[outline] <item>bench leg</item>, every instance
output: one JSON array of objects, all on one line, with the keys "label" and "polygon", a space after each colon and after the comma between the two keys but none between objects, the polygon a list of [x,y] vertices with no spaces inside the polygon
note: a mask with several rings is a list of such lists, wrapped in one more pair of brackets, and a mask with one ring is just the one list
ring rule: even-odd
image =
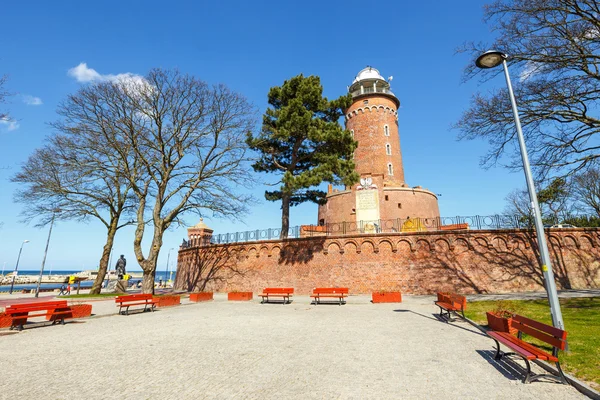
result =
[{"label": "bench leg", "polygon": [[557,376],[549,374],[534,374],[531,369],[530,361],[526,358],[518,354],[513,352],[503,353],[500,350],[500,345],[498,341],[494,339],[497,347],[497,351],[494,359],[498,361],[503,357],[506,356],[516,355],[523,359],[526,365],[526,373],[524,378],[522,382],[526,384],[537,381],[543,378],[547,378],[560,383],[565,384],[569,384],[560,366],[559,362],[555,363],[559,372],[560,376]]},{"label": "bench leg", "polygon": [[569,383],[566,378],[563,372],[559,362],[557,362],[555,363],[560,375],[560,379],[561,383],[568,385],[569,385]]},{"label": "bench leg", "polygon": [[549,374],[535,374],[531,372],[529,361],[527,359],[523,358],[526,362],[527,366],[527,375],[522,383],[528,383],[538,381],[541,379],[546,378],[558,383],[569,385],[569,383],[566,378],[560,366],[559,362],[555,363],[559,372],[560,376]]},{"label": "bench leg", "polygon": [[532,374],[529,360],[523,357],[522,357],[524,360],[526,364],[527,370],[526,375],[523,381],[524,384],[526,384],[530,383],[535,376]]},{"label": "bench leg", "polygon": [[21,324],[19,325],[11,325],[9,329],[10,330],[12,330],[16,328],[18,332],[23,330],[23,325]]},{"label": "bench leg", "polygon": [[437,306],[440,308],[440,317],[447,320],[446,321],[447,323],[452,322],[451,315],[450,316],[450,311],[446,311],[446,315],[445,317],[444,310],[441,306]]},{"label": "bench leg", "polygon": [[502,354],[500,349],[500,345],[498,341],[495,338],[494,340],[496,344],[497,348],[497,350],[494,359],[498,361],[499,360],[502,358]]}]

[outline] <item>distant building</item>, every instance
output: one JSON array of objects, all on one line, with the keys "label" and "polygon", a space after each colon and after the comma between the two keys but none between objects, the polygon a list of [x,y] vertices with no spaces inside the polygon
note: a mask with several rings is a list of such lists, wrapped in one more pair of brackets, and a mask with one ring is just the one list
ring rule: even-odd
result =
[{"label": "distant building", "polygon": [[[354,154],[356,169],[361,178],[361,183],[340,191],[329,186],[326,204],[319,206],[318,215],[319,225],[336,224],[342,222],[357,223],[361,226],[357,229],[368,234],[380,231],[403,230],[397,219],[434,219],[439,217],[438,200],[436,194],[419,186],[410,187],[405,181],[398,125],[398,109],[401,103],[390,89],[390,85],[375,68],[367,67],[359,72],[349,89],[353,99],[353,103],[346,112],[346,129],[350,130],[358,144]],[[422,149],[413,149],[422,153]],[[388,221],[396,219],[395,223]]]}]

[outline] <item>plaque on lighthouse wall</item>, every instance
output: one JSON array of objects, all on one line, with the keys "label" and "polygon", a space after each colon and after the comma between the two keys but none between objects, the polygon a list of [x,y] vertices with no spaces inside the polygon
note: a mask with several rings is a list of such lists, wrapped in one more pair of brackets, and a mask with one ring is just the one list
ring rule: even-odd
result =
[{"label": "plaque on lighthouse wall", "polygon": [[362,232],[367,233],[377,233],[377,224],[379,224],[380,213],[379,206],[378,189],[364,189],[356,191],[356,221],[362,229]]}]

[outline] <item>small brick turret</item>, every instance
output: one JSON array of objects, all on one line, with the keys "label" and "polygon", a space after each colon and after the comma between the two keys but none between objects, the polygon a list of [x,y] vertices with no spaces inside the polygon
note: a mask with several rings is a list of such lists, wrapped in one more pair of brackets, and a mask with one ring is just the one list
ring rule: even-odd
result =
[{"label": "small brick turret", "polygon": [[209,244],[213,233],[213,229],[209,228],[203,221],[201,217],[199,223],[189,228],[188,229],[188,240],[191,246],[196,246]]}]

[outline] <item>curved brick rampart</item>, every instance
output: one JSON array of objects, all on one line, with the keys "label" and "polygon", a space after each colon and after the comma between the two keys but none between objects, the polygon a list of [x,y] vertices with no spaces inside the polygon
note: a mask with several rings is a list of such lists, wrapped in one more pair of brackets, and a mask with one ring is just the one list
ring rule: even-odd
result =
[{"label": "curved brick rampart", "polygon": [[[309,238],[251,242],[221,245],[197,246],[192,240],[192,247],[179,250],[178,268],[175,288],[181,290],[210,290],[214,291],[251,290],[256,292],[266,287],[294,287],[297,294],[307,294],[316,286],[332,286],[349,287],[351,293],[368,293],[379,290],[398,290],[408,294],[428,294],[437,291],[454,291],[462,293],[494,293],[542,290],[542,274],[537,263],[537,246],[534,232],[527,230],[476,230],[470,231],[443,231]],[[549,246],[558,288],[587,288],[600,286],[600,228],[578,228],[550,232]]]}]

